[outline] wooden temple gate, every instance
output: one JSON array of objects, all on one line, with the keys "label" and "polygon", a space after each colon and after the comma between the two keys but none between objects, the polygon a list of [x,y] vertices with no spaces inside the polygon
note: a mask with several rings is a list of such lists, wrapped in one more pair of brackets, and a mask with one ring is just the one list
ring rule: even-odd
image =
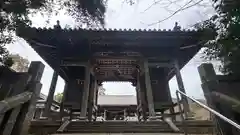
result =
[{"label": "wooden temple gate", "polygon": [[[182,31],[178,29],[159,31],[155,30],[149,31],[123,30],[87,29],[61,29],[59,25],[53,29],[19,28],[18,35],[26,40],[33,48],[54,70],[53,76],[43,114],[44,120],[39,119],[31,121],[31,126],[30,133],[43,134],[61,132],[76,133],[83,132],[135,132],[184,132],[182,123],[178,121],[174,122],[180,129],[180,131],[175,131],[164,122],[164,118],[171,117],[173,122],[175,116],[184,112],[174,112],[174,104],[171,99],[168,82],[175,74],[180,91],[185,92],[180,70],[199,50],[201,47],[198,43],[202,32],[190,31]],[[119,81],[132,82],[132,85],[136,87],[137,99],[138,106],[136,112],[139,122],[103,122],[95,121],[97,116],[97,95],[98,87],[105,81]],[[52,104],[57,81],[59,75],[65,80],[65,84],[62,102],[60,106],[59,117],[52,119],[50,110]],[[208,133],[212,131],[212,124],[207,121],[193,121],[188,123],[189,133]],[[32,89],[38,86],[42,70],[36,72],[34,80],[30,80],[31,92],[40,91]],[[186,98],[182,97],[182,101],[185,117],[188,117],[189,107]],[[31,101],[33,106],[34,95],[27,103]],[[200,129],[196,128],[199,124],[203,127]],[[30,110],[31,115],[24,115],[32,118],[32,114]],[[166,110],[170,110],[170,113],[166,114]],[[31,66],[28,72],[32,73]],[[27,108],[23,104],[21,107]],[[23,127],[23,131],[27,130]]]}]

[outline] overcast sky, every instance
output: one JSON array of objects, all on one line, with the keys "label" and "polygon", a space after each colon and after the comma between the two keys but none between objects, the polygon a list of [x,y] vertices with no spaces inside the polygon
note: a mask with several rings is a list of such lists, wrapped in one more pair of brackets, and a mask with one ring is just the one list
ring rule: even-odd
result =
[{"label": "overcast sky", "polygon": [[[166,7],[167,3],[169,5],[169,0],[162,0],[162,2],[151,6],[155,0],[140,0],[135,4],[131,6],[127,3],[123,3],[123,0],[108,0],[108,5],[106,15],[106,28],[131,29],[172,29],[175,22],[179,22],[182,28],[188,28],[197,22],[204,20],[211,16],[212,9],[201,6],[194,6],[186,10],[180,12],[176,14],[170,18],[160,23],[154,23],[167,17],[172,14],[183,5],[185,4],[187,0],[179,0],[179,2]],[[42,93],[47,94],[50,84],[53,72],[53,71],[38,55],[24,40],[18,38],[15,43],[8,46],[10,52],[19,54],[30,61],[42,61],[46,65],[42,80],[41,81],[43,84]],[[201,62],[200,56],[198,55],[187,64],[181,71],[183,79],[187,94],[188,94],[196,98],[203,98],[203,95],[200,84],[200,79],[198,74],[197,69]],[[76,25],[73,19],[62,12],[56,16],[52,16],[50,20],[50,24],[46,24],[46,19],[39,15],[32,16],[33,26],[38,27],[51,27],[55,24],[58,19],[63,27],[69,25],[73,27]],[[104,88],[106,88],[106,93],[109,94],[136,95],[135,94],[134,86],[133,88],[130,83],[104,83]],[[171,90],[172,96],[175,96],[175,90],[178,89],[177,84],[175,79],[172,79],[169,84]],[[55,93],[62,92],[64,85],[64,81],[59,77]]]}]

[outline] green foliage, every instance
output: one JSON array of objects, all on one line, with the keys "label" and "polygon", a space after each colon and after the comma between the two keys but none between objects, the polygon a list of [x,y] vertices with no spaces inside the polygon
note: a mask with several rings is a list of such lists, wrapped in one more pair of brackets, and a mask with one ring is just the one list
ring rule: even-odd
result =
[{"label": "green foliage", "polygon": [[[207,58],[220,60],[222,62],[222,66],[220,68],[223,73],[228,74],[232,74],[240,77],[240,60],[239,62],[240,56],[240,5],[240,1],[238,0],[211,0],[214,2],[214,6],[216,11],[216,15],[213,16],[213,17],[208,20],[196,25],[197,28],[201,30],[211,30],[213,38],[213,40],[204,38],[205,44],[207,48],[204,53],[207,55]],[[205,36],[208,37],[207,33]]]},{"label": "green foliage", "polygon": [[63,93],[58,93],[54,96],[54,100],[60,103],[61,103],[63,97]]},{"label": "green foliage", "polygon": [[4,65],[9,66],[9,67],[13,65],[13,61],[10,57],[9,59],[9,54],[7,50],[4,46],[5,45],[1,45],[0,43],[0,63]]},{"label": "green foliage", "polygon": [[14,70],[18,72],[27,72],[28,70],[29,61],[26,59],[17,54],[11,54],[10,53],[9,58],[11,61],[8,62],[11,62],[11,65],[7,65],[10,67]]},{"label": "green foliage", "polygon": [[105,6],[107,1],[101,0],[66,0],[63,2],[60,0],[61,1],[57,3],[61,5],[61,7],[66,9],[68,14],[74,18],[78,22],[86,24],[90,27],[93,26],[99,26],[99,24],[103,26],[104,24],[104,14],[106,11],[106,10]]},{"label": "green foliage", "polygon": [[5,50],[5,45],[11,43],[13,40],[13,35],[16,29],[20,25],[27,26],[31,25],[31,21],[28,16],[39,12],[43,15],[48,15],[54,13],[58,13],[58,10],[65,9],[69,15],[70,15],[78,22],[87,24],[89,26],[104,26],[104,19],[105,7],[106,1],[102,0],[1,0],[0,3],[0,58],[0,62],[9,64],[11,63],[8,57],[8,53],[6,49]]}]

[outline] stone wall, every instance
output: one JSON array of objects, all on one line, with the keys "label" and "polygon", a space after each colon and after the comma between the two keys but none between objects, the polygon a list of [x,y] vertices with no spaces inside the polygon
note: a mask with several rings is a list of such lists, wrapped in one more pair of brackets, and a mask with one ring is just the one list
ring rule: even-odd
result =
[{"label": "stone wall", "polygon": [[[202,86],[205,97],[209,106],[226,117],[240,124],[240,114],[234,110],[233,109],[233,104],[215,95],[216,92],[230,97],[236,99],[240,100],[240,90],[239,92],[240,84],[240,79],[236,78],[232,76],[216,75],[212,64],[202,64],[202,65],[198,67],[199,72],[202,83]],[[223,132],[223,135],[239,135],[240,131],[236,128],[231,125],[218,117],[213,117],[216,125],[219,131]]]}]

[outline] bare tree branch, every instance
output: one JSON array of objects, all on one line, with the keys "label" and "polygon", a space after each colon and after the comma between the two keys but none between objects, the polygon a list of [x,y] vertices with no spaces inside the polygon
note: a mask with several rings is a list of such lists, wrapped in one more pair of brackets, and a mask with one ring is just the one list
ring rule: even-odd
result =
[{"label": "bare tree branch", "polygon": [[[192,4],[191,3],[195,0],[191,0],[185,4],[173,13],[167,17],[163,19],[153,23],[147,25],[150,26],[160,23],[169,19],[178,13],[182,11],[190,8],[197,5],[203,1],[205,0],[200,0],[193,4]],[[191,4],[192,5],[188,5],[190,4]]]},{"label": "bare tree branch", "polygon": [[143,13],[150,9],[151,8],[155,5],[163,1],[164,0],[160,0],[156,1],[154,0],[154,2],[148,7],[143,11],[140,13]]},{"label": "bare tree branch", "polygon": [[[148,7],[143,11],[140,13],[143,13],[150,9],[155,5],[159,4],[159,3],[164,1],[165,0],[160,0],[156,1],[154,0],[154,2]],[[166,3],[167,5],[168,6],[164,6],[164,8],[168,7],[173,4],[174,4],[180,7],[181,6],[176,3],[182,0],[176,0],[172,1],[170,0],[166,0],[170,3]],[[164,3],[164,4],[165,4],[165,3]]]},{"label": "bare tree branch", "polygon": [[183,0],[174,0],[176,1],[166,0],[169,2],[168,6],[172,5],[173,4],[178,5],[176,6],[181,7],[179,4],[176,3],[181,1]]},{"label": "bare tree branch", "polygon": [[174,10],[169,9],[168,5],[167,7],[164,7],[165,10],[172,14],[173,12],[174,14]]}]

